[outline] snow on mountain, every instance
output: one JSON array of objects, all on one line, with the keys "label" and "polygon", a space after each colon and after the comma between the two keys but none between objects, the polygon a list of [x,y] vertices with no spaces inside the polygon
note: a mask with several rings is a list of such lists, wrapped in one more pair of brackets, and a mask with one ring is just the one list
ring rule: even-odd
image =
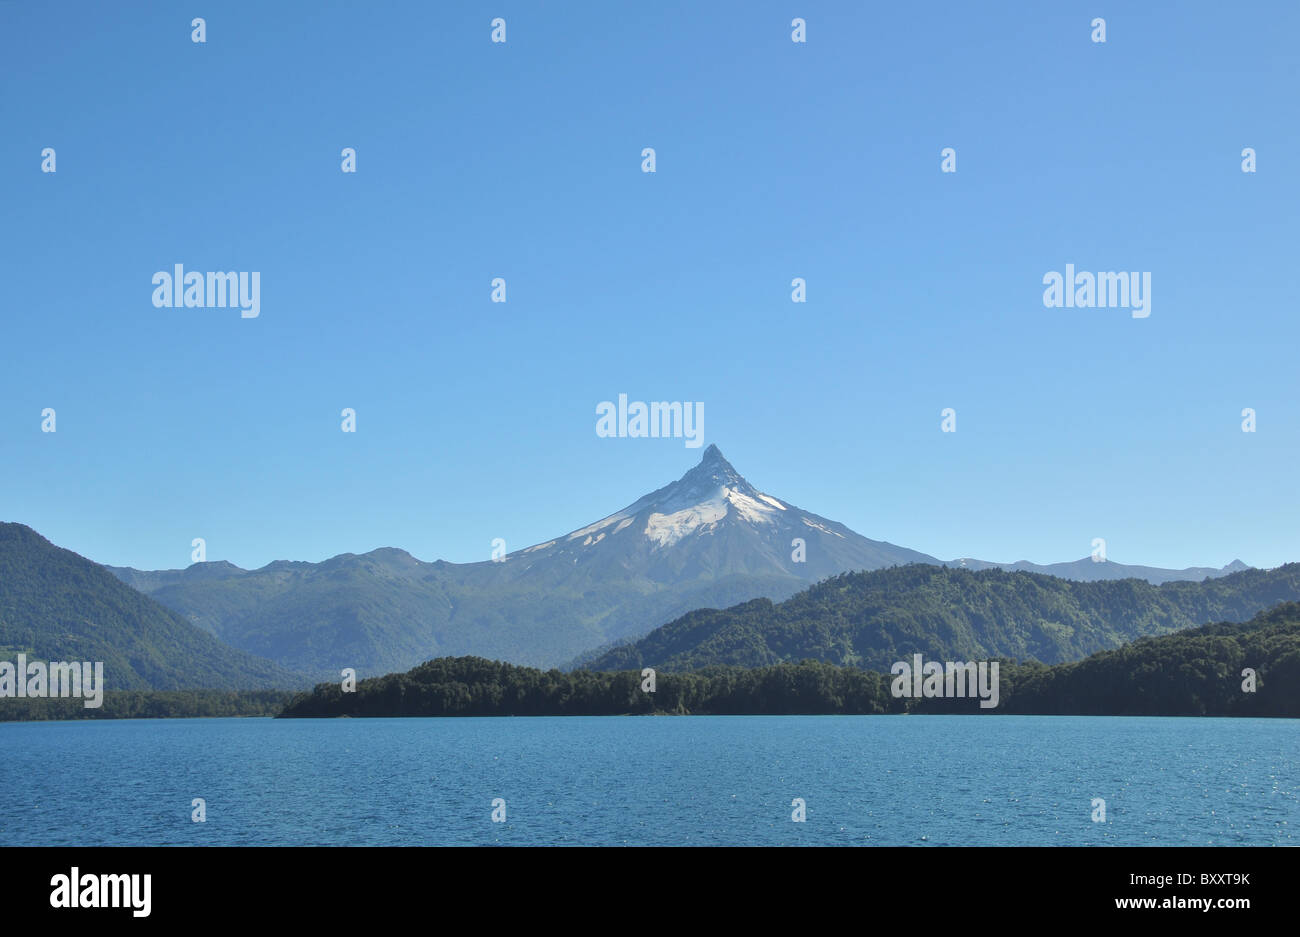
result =
[{"label": "snow on mountain", "polygon": [[645,496],[623,510],[568,535],[569,541],[585,536],[584,545],[595,543],[591,535],[617,524],[612,533],[617,533],[635,525],[656,547],[665,548],[673,546],[689,534],[710,532],[716,524],[733,511],[742,519],[751,523],[773,523],[777,511],[785,511],[786,507],[782,502],[758,492],[729,465],[716,446],[710,446],[704,453],[701,463],[678,482]]},{"label": "snow on mountain", "polygon": [[[646,495],[621,510],[559,538],[509,554],[505,566],[515,565],[510,578],[550,574],[560,564],[579,569],[572,574],[607,572],[625,577],[634,572],[661,583],[739,574],[772,576],[809,583],[839,572],[915,562],[940,563],[935,557],[860,536],[837,523],[804,511],[751,485],[712,444],[705,450],[699,463],[676,481]],[[796,557],[796,542],[802,544]]]}]

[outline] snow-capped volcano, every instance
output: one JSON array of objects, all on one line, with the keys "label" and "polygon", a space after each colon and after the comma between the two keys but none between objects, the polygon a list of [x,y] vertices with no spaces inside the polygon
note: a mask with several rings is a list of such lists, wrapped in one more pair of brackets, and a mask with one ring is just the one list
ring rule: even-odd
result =
[{"label": "snow-capped volcano", "polygon": [[707,447],[699,463],[675,482],[646,495],[621,510],[562,537],[527,548],[507,558],[518,563],[514,574],[524,576],[552,570],[553,564],[604,569],[613,564],[659,583],[725,576],[732,573],[770,575],[809,583],[839,572],[914,562],[940,562],[925,554],[862,537],[847,528],[760,491],[737,472],[715,445]]},{"label": "snow-capped volcano", "polygon": [[[733,511],[752,523],[771,523],[776,513],[788,509],[783,503],[759,492],[734,470],[715,445],[705,451],[701,462],[678,481],[645,496],[621,511],[589,526],[569,534],[567,540],[587,536],[584,545],[599,541],[608,532],[617,532],[636,525],[656,547],[671,547],[689,534],[711,532],[717,523]],[[637,524],[642,517],[645,525]]]},{"label": "snow-capped volcano", "polygon": [[677,482],[645,497],[627,509],[627,514],[634,518],[648,510],[644,534],[658,547],[671,547],[690,534],[711,532],[728,514],[734,513],[742,520],[757,524],[774,524],[788,507],[778,499],[762,494],[737,473],[715,445],[705,451],[701,462]]}]

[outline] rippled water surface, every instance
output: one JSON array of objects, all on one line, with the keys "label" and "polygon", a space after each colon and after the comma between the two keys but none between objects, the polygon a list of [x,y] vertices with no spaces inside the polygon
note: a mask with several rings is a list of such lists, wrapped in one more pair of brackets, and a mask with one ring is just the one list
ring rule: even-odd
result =
[{"label": "rippled water surface", "polygon": [[[1299,844],[1300,723],[1285,720],[971,716],[793,716],[280,720],[224,719],[0,724],[0,844],[324,844],[357,845],[507,844],[801,845]],[[207,822],[192,822],[194,798],[206,801]],[[1093,798],[1105,799],[1106,823],[1093,822]],[[806,823],[791,822],[796,797],[806,803]],[[505,823],[492,822],[494,798],[505,800]]]}]

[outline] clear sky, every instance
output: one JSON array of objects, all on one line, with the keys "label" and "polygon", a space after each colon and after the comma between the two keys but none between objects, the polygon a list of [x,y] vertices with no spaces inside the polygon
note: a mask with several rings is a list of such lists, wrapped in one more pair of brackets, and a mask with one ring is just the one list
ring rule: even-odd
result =
[{"label": "clear sky", "polygon": [[[1296,260],[1300,3],[578,3],[203,3],[0,3],[0,192],[4,297],[0,374],[0,514],[99,562],[159,569],[189,565],[191,539],[205,537],[209,556],[249,567],[398,545],[425,560],[484,561],[498,536],[513,550],[587,524],[678,477],[701,457],[680,439],[598,438],[595,405],[618,398],[704,402],[704,435],[758,488],[866,534],[940,556],[1054,562],[1082,558],[1102,536],[1112,561],[1170,566],[1300,561]],[[1150,317],[1115,308],[1044,308],[1042,276],[1066,266],[1152,273]],[[154,308],[151,277],[180,263],[189,271],[259,271],[260,316],[219,308]],[[807,303],[791,303],[792,278],[807,279]],[[489,41],[494,16],[507,19],[507,42]],[[807,43],[790,41],[793,17],[807,19]],[[491,303],[492,278],[506,278],[507,303]],[[342,148],[356,148],[357,173],[341,172]],[[956,148],[957,172],[941,173],[942,148]],[[342,408],[356,409],[357,433],[340,431]],[[191,42],[192,17],[206,18],[206,43]],[[1257,173],[1241,172],[1243,147],[1257,150]],[[656,148],[656,173],[641,172],[643,147]],[[1106,17],[1106,43],[1090,41],[1095,16]],[[945,407],[956,409],[957,432],[940,432]],[[43,148],[56,149],[56,173],[41,172]],[[42,433],[42,409],[56,409],[56,433]],[[1257,411],[1257,432],[1240,430],[1245,407]]]}]

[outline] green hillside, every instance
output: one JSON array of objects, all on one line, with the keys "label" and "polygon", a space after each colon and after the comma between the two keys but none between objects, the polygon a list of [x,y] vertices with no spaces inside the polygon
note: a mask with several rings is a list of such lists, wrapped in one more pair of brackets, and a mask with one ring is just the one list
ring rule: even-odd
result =
[{"label": "green hillside", "polygon": [[229,647],[150,598],[125,585],[108,570],[72,552],[55,546],[25,525],[0,522],[0,659],[14,661],[18,653],[25,653],[31,661],[103,661],[105,686],[109,690],[248,689],[291,688],[303,685],[304,678],[269,661]]},{"label": "green hillside", "polygon": [[757,667],[808,659],[884,671],[915,653],[946,660],[1009,658],[1055,663],[1076,660],[1144,636],[1159,635],[1213,621],[1242,621],[1279,602],[1300,600],[1300,563],[1269,570],[1248,570],[1200,582],[1176,581],[1157,586],[1138,579],[1080,582],[1039,574],[992,569],[981,571],[913,564],[889,569],[835,576],[777,604],[762,598],[724,609],[699,609],[657,629],[639,641],[611,649],[585,665],[592,670],[621,670],[649,666],[666,671],[683,671],[721,665]]},{"label": "green hillside", "polygon": [[[1033,665],[1001,671],[1002,702],[998,711],[1023,714],[1284,716],[1300,718],[1300,603],[1290,602],[1261,613],[1248,622],[1212,624],[1156,638],[1144,638],[1116,650],[1103,652],[1082,661],[1050,667]],[[925,700],[918,710],[935,712],[958,708],[943,700]],[[1254,691],[1244,689],[1243,670],[1255,671]]]}]

